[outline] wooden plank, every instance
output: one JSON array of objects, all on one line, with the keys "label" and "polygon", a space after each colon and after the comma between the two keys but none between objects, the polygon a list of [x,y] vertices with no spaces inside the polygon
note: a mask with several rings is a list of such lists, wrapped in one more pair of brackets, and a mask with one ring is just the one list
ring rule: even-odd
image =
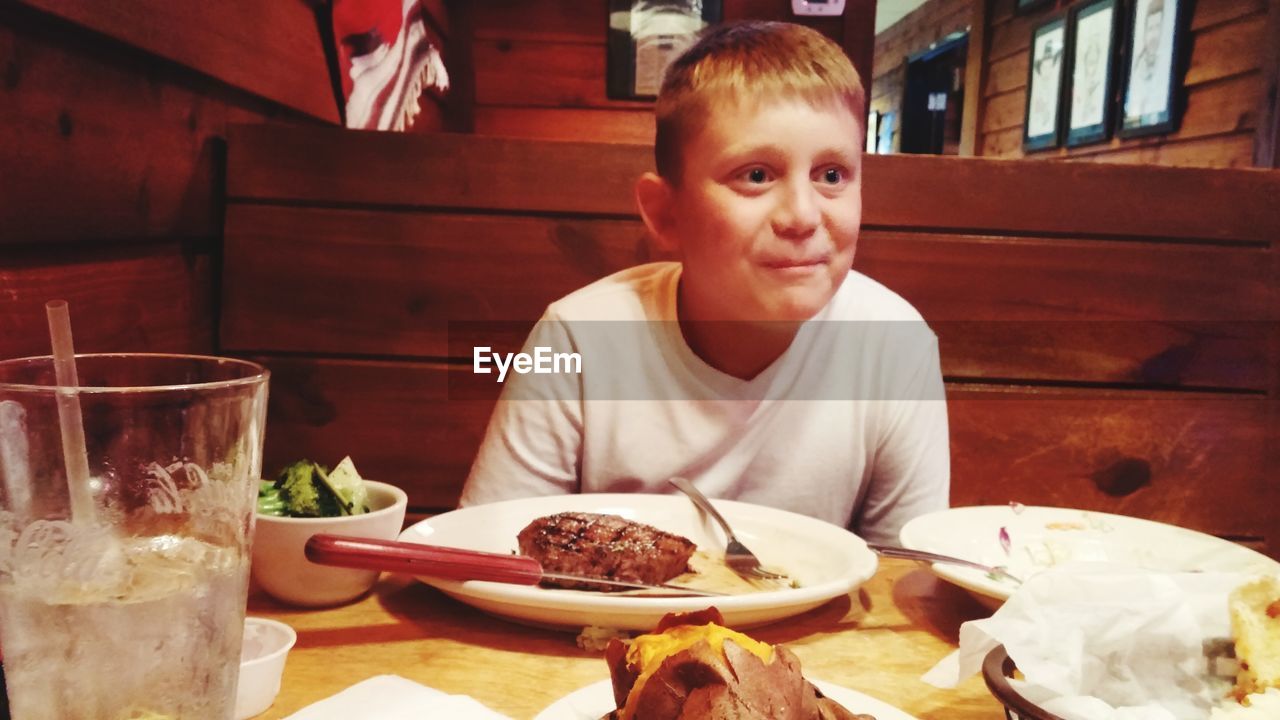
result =
[{"label": "wooden plank", "polygon": [[224,133],[227,121],[261,122],[274,112],[267,104],[169,65],[150,62],[98,37],[82,43],[51,26],[52,20],[29,11],[11,16],[12,24],[0,23],[0,66],[5,68],[3,110],[0,114],[0,167],[4,168],[0,204],[0,244],[63,241],[99,243],[115,239],[215,237],[221,225],[218,180],[223,158],[216,138]]},{"label": "wooden plank", "polygon": [[854,64],[864,89],[869,92],[875,72],[875,30],[876,0],[851,0],[846,4],[840,42],[844,50]]},{"label": "wooden plank", "polygon": [[1254,133],[1248,132],[1239,132],[1232,134],[1199,138],[1187,140],[1173,139],[1163,143],[1133,147],[1123,147],[1113,152],[1090,156],[1088,158],[1114,163],[1159,165],[1172,168],[1248,168],[1252,166]]},{"label": "wooden plank", "polygon": [[[996,230],[1002,234],[1048,233],[1244,241],[1268,244],[1280,236],[1280,215],[1271,205],[1280,194],[1280,174],[1241,170],[1236,171],[1081,163],[1040,163],[1031,171],[1027,164],[973,158],[901,156],[868,156],[864,161],[864,226],[880,227]],[[1159,213],[1133,213],[1135,196],[1161,199]],[[1251,134],[1245,134],[1243,142],[1229,141],[1227,157],[1250,156]],[[1170,163],[1203,161],[1195,152],[1162,154]]]},{"label": "wooden plank", "polygon": [[0,358],[50,354],[45,301],[61,298],[69,302],[77,352],[161,352],[212,353],[214,346],[212,323],[214,304],[211,260],[207,254],[190,255],[176,244],[77,251],[74,262],[59,258],[55,254],[32,250],[8,254],[0,272]]},{"label": "wooden plank", "polygon": [[417,213],[380,213],[234,205],[228,209],[223,293],[222,346],[233,351],[288,351],[354,355],[447,356],[450,324],[465,321],[522,321],[507,338],[517,343],[549,302],[598,278],[648,259],[643,225],[635,221],[470,216]]},{"label": "wooden plank", "polygon": [[[614,214],[634,214],[632,188],[636,176],[653,165],[651,146],[511,139],[445,133],[425,135],[349,131],[318,127],[295,127],[283,132],[260,126],[240,126],[232,130],[228,143],[228,195],[230,199],[270,199],[386,205],[429,206]],[[336,172],[347,168],[362,168],[362,172]]]},{"label": "wooden plank", "polygon": [[101,2],[97,0],[19,0],[29,5],[153,54],[194,69],[236,87],[329,122],[338,123],[338,108],[329,80],[328,68],[314,12],[305,0],[284,0],[264,3],[257,0],[230,0],[218,3],[172,2],[165,0],[136,0],[126,3]]},{"label": "wooden plank", "polygon": [[560,141],[575,141],[588,136],[601,143],[644,144],[652,145],[655,135],[655,117],[651,110],[618,110],[559,108],[526,108],[481,106],[474,109],[475,133],[492,136]]},{"label": "wooden plank", "polygon": [[624,108],[652,112],[652,102],[609,100],[606,91],[606,69],[607,55],[602,35],[597,43],[540,42],[523,40],[475,40],[472,48],[475,64],[476,102],[481,105],[550,107]]},{"label": "wooden plank", "polygon": [[969,0],[970,12],[969,19],[969,34],[964,85],[965,90],[961,130],[960,155],[971,156],[978,154],[980,130],[985,98],[992,80],[985,62],[988,49],[989,35],[987,27],[987,4],[985,0]]},{"label": "wooden plank", "polygon": [[947,396],[952,442],[952,501],[955,505],[1021,503],[1065,506],[1145,517],[1215,534],[1266,538],[1272,547],[1280,533],[1276,520],[1277,487],[1267,470],[1266,399],[1258,397],[1041,390],[951,387]]},{"label": "wooden plank", "polygon": [[546,41],[603,42],[608,28],[608,3],[602,2],[583,3],[579,0],[541,0],[535,3],[524,0],[488,0],[474,4],[475,40],[498,40],[533,39]]},{"label": "wooden plank", "polygon": [[1249,15],[1257,13],[1265,13],[1267,0],[1197,0],[1194,5],[1190,28],[1193,33],[1228,22]]},{"label": "wooden plank", "polygon": [[[1206,395],[953,387],[949,388],[953,467],[953,502],[958,504],[1019,502],[1057,504],[1131,514],[1221,534],[1263,536],[1274,533],[1275,488],[1262,472],[1264,402],[1261,398]],[[447,373],[470,373],[470,369],[418,363],[341,361],[259,356],[273,373],[264,467],[273,469],[299,457],[333,458],[350,453],[367,476],[404,486],[416,511],[453,507],[482,435],[493,401],[449,399]]]},{"label": "wooden plank", "polygon": [[1029,50],[1025,50],[1014,54],[990,64],[987,71],[989,80],[985,92],[987,98],[1025,88],[1028,74]]},{"label": "wooden plank", "polygon": [[1023,87],[988,98],[986,104],[982,119],[982,130],[985,134],[1011,128],[1022,128],[1025,119],[1026,99],[1025,82]]},{"label": "wooden plank", "polygon": [[1190,65],[1185,80],[1186,84],[1191,85],[1259,69],[1264,55],[1264,33],[1267,17],[1259,14],[1235,22],[1210,29],[1195,35]]},{"label": "wooden plank", "polygon": [[1278,316],[1267,250],[1131,243],[943,237],[890,231],[863,231],[855,267],[900,293],[920,311],[939,336],[947,376],[1221,387],[1266,390],[1274,356],[1270,358],[1266,340]]},{"label": "wooden plank", "polygon": [[[1261,249],[1051,240],[1032,242],[869,231],[862,238],[857,267],[899,291],[922,312],[942,339],[947,374],[961,376],[1266,389],[1269,365],[1263,348],[1271,291]],[[548,303],[602,276],[648,258],[644,230],[640,222],[351,211],[234,205],[228,214],[222,321],[222,347],[237,352],[300,352],[347,355],[437,357],[470,355],[463,333],[482,334],[481,343],[512,351]],[[1187,295],[1204,299],[1188,308]],[[377,278],[376,290],[366,290],[369,278]]]},{"label": "wooden plank", "polygon": [[1023,156],[1022,144],[1023,140],[1023,132],[1021,126],[982,134],[982,148],[980,155],[986,157],[995,157],[1014,158]]},{"label": "wooden plank", "polygon": [[[228,152],[228,194],[232,199],[418,207],[476,208],[634,216],[633,179],[652,165],[650,147],[642,145],[539,141],[445,134],[421,136],[386,133],[358,133],[320,127],[276,128],[244,125],[233,129]],[[869,226],[1036,233],[1179,238],[1268,243],[1280,235],[1280,216],[1271,207],[1280,192],[1280,175],[1245,171],[1231,172],[1082,163],[1043,163],[1029,173],[1025,164],[973,158],[871,155],[864,159],[864,224]],[[1163,200],[1158,214],[1132,212],[1134,189]],[[360,173],[335,171],[359,166]]]},{"label": "wooden plank", "polygon": [[1029,51],[1033,23],[1038,24],[1042,19],[1039,15],[1034,16],[1017,16],[1012,18],[1007,22],[993,26],[991,33],[991,43],[988,54],[988,63],[992,63],[1019,52]]}]

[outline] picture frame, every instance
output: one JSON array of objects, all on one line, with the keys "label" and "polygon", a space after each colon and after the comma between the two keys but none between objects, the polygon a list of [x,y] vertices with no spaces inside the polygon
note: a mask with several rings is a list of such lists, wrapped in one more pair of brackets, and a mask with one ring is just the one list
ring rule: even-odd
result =
[{"label": "picture frame", "polygon": [[609,15],[607,73],[607,95],[609,99],[630,100],[654,99],[659,89],[666,66],[696,39],[697,35],[706,27],[720,21],[722,0],[609,0]]},{"label": "picture frame", "polygon": [[1068,25],[1067,103],[1064,114],[1065,120],[1066,146],[1073,147],[1104,141],[1110,138],[1115,104],[1113,83],[1116,48],[1121,24],[1118,0],[1096,0],[1071,8]]},{"label": "picture frame", "polygon": [[1066,16],[1059,16],[1039,24],[1032,29],[1031,47],[1023,128],[1023,151],[1031,152],[1059,146],[1062,138],[1062,103],[1065,75],[1066,29]]},{"label": "picture frame", "polygon": [[1118,133],[1123,139],[1176,131],[1180,123],[1183,100],[1182,80],[1190,0],[1134,0],[1129,16],[1124,69],[1124,81],[1120,104]]},{"label": "picture frame", "polygon": [[1014,5],[1014,15],[1027,15],[1041,10],[1052,5],[1054,0],[1012,0]]}]

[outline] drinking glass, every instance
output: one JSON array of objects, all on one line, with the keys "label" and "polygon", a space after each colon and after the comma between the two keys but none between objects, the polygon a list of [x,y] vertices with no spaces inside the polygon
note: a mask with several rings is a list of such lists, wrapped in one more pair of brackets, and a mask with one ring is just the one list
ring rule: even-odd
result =
[{"label": "drinking glass", "polygon": [[[0,361],[0,642],[13,720],[229,720],[233,717],[247,592],[257,481],[260,475],[269,372],[257,364],[237,359],[179,355],[113,354],[76,356],[78,389],[58,388],[53,357]],[[84,440],[68,420],[67,403],[79,403]]]}]

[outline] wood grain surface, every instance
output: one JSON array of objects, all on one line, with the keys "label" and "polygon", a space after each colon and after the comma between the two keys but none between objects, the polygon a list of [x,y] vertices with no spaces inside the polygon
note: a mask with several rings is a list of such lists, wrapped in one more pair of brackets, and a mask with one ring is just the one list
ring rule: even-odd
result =
[{"label": "wood grain surface", "polygon": [[[371,594],[352,604],[325,610],[291,610],[258,593],[250,597],[249,615],[283,620],[298,632],[298,643],[288,656],[280,694],[260,720],[277,720],[375,674],[394,674],[452,694],[468,695],[515,720],[528,720],[561,697],[610,676],[600,653],[579,649],[573,634],[532,628],[487,616],[407,577],[385,575]],[[772,644],[784,643],[797,655],[807,676],[841,685],[887,702],[922,720],[992,720],[1002,711],[978,675],[944,691],[921,682],[920,676],[957,646],[959,624],[988,614],[973,598],[909,561],[881,559],[878,573],[859,590],[797,617],[749,631],[752,636]]]}]

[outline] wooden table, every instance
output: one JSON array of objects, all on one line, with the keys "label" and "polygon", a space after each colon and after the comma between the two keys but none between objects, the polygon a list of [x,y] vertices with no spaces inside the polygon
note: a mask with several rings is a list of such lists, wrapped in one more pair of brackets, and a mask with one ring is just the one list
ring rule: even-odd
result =
[{"label": "wooden table", "polygon": [[[248,614],[283,621],[298,630],[298,643],[288,658],[281,690],[272,708],[259,717],[264,720],[281,718],[366,678],[380,674],[396,674],[449,693],[468,695],[515,720],[528,720],[557,699],[581,687],[609,677],[600,653],[580,650],[573,635],[528,627],[490,617],[409,578],[384,575],[372,593],[354,604],[323,610],[301,610],[282,606],[260,593],[251,594]],[[750,635],[770,643],[785,643],[799,656],[806,675],[849,687],[894,705],[923,720],[999,720],[1003,711],[977,675],[953,690],[940,690],[920,681],[921,674],[956,647],[960,623],[988,614],[973,598],[910,561],[882,559],[877,575],[856,592],[790,620],[751,630]]]}]

